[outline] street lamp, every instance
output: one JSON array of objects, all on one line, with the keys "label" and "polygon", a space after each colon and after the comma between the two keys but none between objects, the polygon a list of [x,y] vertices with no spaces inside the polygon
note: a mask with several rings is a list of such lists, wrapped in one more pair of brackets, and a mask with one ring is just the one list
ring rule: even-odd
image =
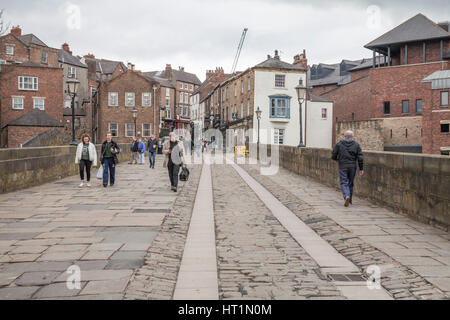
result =
[{"label": "street lamp", "polygon": [[258,107],[256,111],[257,118],[258,122],[258,138],[257,143],[259,147],[260,141],[260,123],[262,112],[259,107]]},{"label": "street lamp", "polygon": [[78,80],[74,79],[68,79],[67,82],[69,95],[72,97],[71,105],[72,111],[72,141],[71,145],[76,146],[77,144],[75,137],[75,98],[77,94],[78,88],[80,82]]},{"label": "street lamp", "polygon": [[303,142],[303,132],[302,113],[302,104],[305,102],[306,98],[306,88],[303,84],[303,79],[299,79],[299,85],[295,88],[297,95],[299,103],[299,107],[300,115],[299,113],[300,123],[300,142],[298,147],[303,148],[306,146]]},{"label": "street lamp", "polygon": [[157,86],[155,84],[152,86],[153,92],[153,98],[154,102],[153,107],[154,111],[153,120],[153,134],[156,134],[156,94]]},{"label": "street lamp", "polygon": [[137,125],[136,127],[137,117],[138,111],[135,106],[132,111],[132,113],[134,121],[135,133],[135,137],[137,137]]}]

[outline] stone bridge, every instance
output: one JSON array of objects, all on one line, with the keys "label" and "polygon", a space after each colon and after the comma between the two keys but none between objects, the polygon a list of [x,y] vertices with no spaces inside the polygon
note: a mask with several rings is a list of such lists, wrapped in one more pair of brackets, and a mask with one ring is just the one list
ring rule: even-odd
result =
[{"label": "stone bridge", "polygon": [[192,164],[190,180],[181,184],[177,195],[171,191],[166,171],[162,166],[162,157],[158,156],[156,170],[150,170],[147,165],[127,165],[126,145],[117,172],[116,187],[104,189],[100,181],[94,181],[91,188],[80,188],[74,163],[74,148],[66,147],[0,150],[0,299],[290,299],[450,299],[449,160],[443,157],[387,153],[366,153],[367,175],[359,179],[353,207],[345,208],[337,184],[335,164],[329,160],[330,150],[302,149],[283,147],[279,150],[280,169],[274,175],[262,175],[259,165],[241,164],[229,161],[225,164]]}]

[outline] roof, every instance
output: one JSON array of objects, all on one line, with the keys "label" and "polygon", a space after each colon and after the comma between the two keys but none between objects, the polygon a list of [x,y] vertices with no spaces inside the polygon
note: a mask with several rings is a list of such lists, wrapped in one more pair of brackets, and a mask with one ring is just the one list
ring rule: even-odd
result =
[{"label": "roof", "polygon": [[[349,70],[350,72],[355,71],[361,70],[374,67],[373,66],[373,58],[369,58],[367,59],[363,59],[363,62],[359,65]],[[375,62],[376,60],[376,65],[378,65],[378,63],[382,66],[386,65],[387,63],[387,57],[386,59],[386,63],[385,63],[383,58],[379,56],[377,56]]]},{"label": "roof", "polygon": [[346,74],[346,75],[341,76],[340,65],[342,64],[339,63],[335,64],[319,64],[317,67],[325,68],[333,71],[324,77],[317,79],[311,79],[311,72],[308,72],[308,84],[312,86],[328,85],[335,84],[341,85],[350,82],[350,75]]},{"label": "roof", "polygon": [[169,80],[164,78],[159,77],[154,74],[157,72],[144,72],[143,75],[143,77],[150,81],[158,82],[162,87],[175,88]]},{"label": "roof", "polygon": [[289,70],[301,70],[305,71],[306,69],[302,67],[291,64],[271,57],[261,63],[256,65],[254,68],[271,68]]},{"label": "roof", "polygon": [[90,57],[86,57],[86,61],[95,61],[96,65],[96,72],[98,72],[102,74],[113,74],[116,69],[118,65],[121,65],[124,71],[127,70],[126,66],[120,61],[115,61],[103,59],[98,59]]},{"label": "roof", "polygon": [[369,49],[390,45],[424,40],[437,39],[450,37],[450,33],[445,30],[422,14],[418,14],[391,30],[364,46]]},{"label": "roof", "polygon": [[320,96],[314,95],[310,89],[308,89],[308,93],[310,98],[309,101],[316,102],[323,102],[332,103],[333,101],[327,99]]},{"label": "roof", "polygon": [[30,46],[30,44],[34,44],[47,47],[48,46],[33,34],[27,34],[25,35],[19,36],[18,39],[23,42],[26,46]]},{"label": "roof", "polygon": [[83,68],[87,68],[87,66],[81,62],[78,58],[74,56],[65,50],[63,49],[59,49],[59,62],[66,64],[68,64],[79,67]]},{"label": "roof", "polygon": [[6,124],[2,128],[9,126],[23,126],[44,127],[63,127],[64,125],[59,121],[48,114],[44,111],[37,109],[33,109],[33,110],[18,118]]},{"label": "roof", "polygon": [[176,70],[172,70],[173,79],[179,81],[190,83],[197,85],[201,85],[202,84],[198,77],[195,74],[186,72],[184,71]]},{"label": "roof", "polygon": [[[85,110],[84,109],[79,107],[75,107],[75,116],[85,116],[87,115]],[[72,116],[72,108],[63,108],[63,116]]]},{"label": "roof", "polygon": [[427,82],[431,82],[432,84],[432,90],[435,90],[446,89],[450,88],[450,70],[440,70],[433,73],[422,80],[422,82],[426,83]]}]

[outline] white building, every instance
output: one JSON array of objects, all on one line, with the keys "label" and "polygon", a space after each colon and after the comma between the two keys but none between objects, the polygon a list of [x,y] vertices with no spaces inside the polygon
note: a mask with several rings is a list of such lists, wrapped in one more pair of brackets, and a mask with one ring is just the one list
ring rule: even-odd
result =
[{"label": "white building", "polygon": [[200,88],[199,88],[190,96],[191,110],[190,118],[191,120],[194,124],[194,128],[195,128],[200,131],[197,132],[203,132],[203,121],[204,117],[203,113],[204,109],[204,106],[201,106],[200,101]]},{"label": "white building", "polygon": [[332,148],[333,118],[333,102],[321,97],[314,95],[309,90],[309,98],[306,107],[306,117],[305,121],[306,127],[306,146],[314,148],[325,148],[329,149]]}]

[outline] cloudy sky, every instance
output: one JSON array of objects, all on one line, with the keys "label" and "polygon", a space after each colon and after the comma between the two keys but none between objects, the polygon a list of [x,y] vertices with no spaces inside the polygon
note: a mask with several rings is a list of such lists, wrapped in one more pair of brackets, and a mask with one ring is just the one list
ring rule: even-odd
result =
[{"label": "cloudy sky", "polygon": [[60,47],[63,42],[69,43],[74,54],[81,55],[93,53],[96,57],[135,63],[136,69],[144,71],[162,70],[168,62],[174,67],[184,66],[186,71],[196,73],[202,81],[205,77],[205,70],[221,66],[226,72],[230,72],[242,32],[245,27],[249,29],[238,66],[239,71],[262,61],[277,48],[280,52],[282,61],[292,62],[294,55],[306,49],[309,64],[339,62],[343,59],[358,59],[372,56],[363,46],[380,35],[418,13],[423,13],[435,22],[450,20],[450,7],[447,0],[415,0],[403,1],[373,0],[349,0],[343,1],[321,0],[310,1],[298,0],[181,0],[76,0],[68,1],[46,0],[0,0],[0,8],[5,9],[4,20],[14,25],[21,25],[24,34],[33,33],[51,47]]}]

